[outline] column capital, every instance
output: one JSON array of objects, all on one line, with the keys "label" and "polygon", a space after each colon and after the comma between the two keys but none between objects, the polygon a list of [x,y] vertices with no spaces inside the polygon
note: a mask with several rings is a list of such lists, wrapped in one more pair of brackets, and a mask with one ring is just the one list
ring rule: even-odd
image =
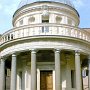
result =
[{"label": "column capital", "polygon": [[5,61],[6,58],[2,56],[0,57],[0,61]]},{"label": "column capital", "polygon": [[0,59],[4,59],[3,55],[2,57],[1,55]]},{"label": "column capital", "polygon": [[31,53],[35,53],[36,55],[37,51],[36,49],[35,49],[31,49]]},{"label": "column capital", "polygon": [[14,51],[12,54],[12,57],[16,57],[17,55]]},{"label": "column capital", "polygon": [[54,49],[55,54],[56,53],[60,53],[61,51],[61,49]]},{"label": "column capital", "polygon": [[75,55],[80,55],[80,51],[79,50],[75,50]]}]

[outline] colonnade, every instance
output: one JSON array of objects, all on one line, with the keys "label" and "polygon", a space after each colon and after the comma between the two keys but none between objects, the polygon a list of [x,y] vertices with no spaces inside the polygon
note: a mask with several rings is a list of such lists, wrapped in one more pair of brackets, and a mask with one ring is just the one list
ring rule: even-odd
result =
[{"label": "colonnade", "polygon": [[[62,85],[61,80],[62,82],[61,78],[62,80],[61,75],[61,64],[60,66],[61,62],[61,55],[60,57],[61,50],[57,49],[56,48],[54,52],[55,54],[55,90],[62,90]],[[37,62],[36,57],[36,52],[37,54],[36,50],[31,50],[31,89],[29,90],[37,90],[37,74],[36,69],[37,71],[36,60]],[[76,77],[76,90],[82,90],[82,84],[81,73],[81,69],[80,56],[80,52],[76,51],[75,52],[75,63]],[[16,70],[17,56],[14,52],[12,55],[11,71],[11,85],[10,83],[11,87],[10,85],[10,90],[16,90],[16,81],[17,83],[16,79],[17,81],[16,77],[17,79]],[[1,67],[0,70],[0,90],[5,90],[5,59],[2,57],[0,61],[1,61],[0,66]],[[90,88],[90,56],[89,59],[89,63],[88,61],[89,67],[89,90]]]}]

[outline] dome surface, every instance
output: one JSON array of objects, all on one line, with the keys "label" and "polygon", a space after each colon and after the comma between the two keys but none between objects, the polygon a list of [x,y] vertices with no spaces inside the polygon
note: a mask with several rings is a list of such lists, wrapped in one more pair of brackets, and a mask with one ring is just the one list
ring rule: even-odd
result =
[{"label": "dome surface", "polygon": [[74,8],[74,6],[70,0],[22,0],[19,5],[18,8],[18,9],[26,5],[31,3],[43,1],[56,2],[62,3],[70,6]]}]

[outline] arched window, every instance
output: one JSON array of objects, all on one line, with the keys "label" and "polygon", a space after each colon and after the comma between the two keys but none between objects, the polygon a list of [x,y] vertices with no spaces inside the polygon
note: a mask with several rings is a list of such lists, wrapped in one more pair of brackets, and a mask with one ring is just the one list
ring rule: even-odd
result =
[{"label": "arched window", "polygon": [[23,26],[23,20],[22,18],[19,22],[20,27],[22,24]]},{"label": "arched window", "polygon": [[34,22],[35,22],[35,17],[29,17],[28,22],[28,24],[30,24]]},{"label": "arched window", "polygon": [[70,19],[68,19],[68,23],[67,21],[68,25],[72,25],[72,20]]},{"label": "arched window", "polygon": [[62,20],[62,17],[57,16],[56,19],[56,23],[60,24]]}]

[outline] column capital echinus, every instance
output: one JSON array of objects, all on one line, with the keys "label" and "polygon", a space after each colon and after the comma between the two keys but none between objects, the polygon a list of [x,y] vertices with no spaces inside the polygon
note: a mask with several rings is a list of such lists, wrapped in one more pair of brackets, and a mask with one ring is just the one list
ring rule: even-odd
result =
[{"label": "column capital echinus", "polygon": [[5,61],[6,59],[6,57],[1,56],[0,59],[0,61]]},{"label": "column capital echinus", "polygon": [[61,49],[54,49],[55,54],[56,53],[60,53],[61,51]]},{"label": "column capital echinus", "polygon": [[80,55],[80,51],[79,50],[75,50],[75,55]]},{"label": "column capital echinus", "polygon": [[15,57],[20,53],[18,52],[13,52],[11,55],[14,57]]},{"label": "column capital echinus", "polygon": [[31,49],[31,51],[30,49],[31,53],[36,54],[38,50],[36,49]]},{"label": "column capital echinus", "polygon": [[12,57],[16,57],[16,54],[14,53],[13,52]]}]

